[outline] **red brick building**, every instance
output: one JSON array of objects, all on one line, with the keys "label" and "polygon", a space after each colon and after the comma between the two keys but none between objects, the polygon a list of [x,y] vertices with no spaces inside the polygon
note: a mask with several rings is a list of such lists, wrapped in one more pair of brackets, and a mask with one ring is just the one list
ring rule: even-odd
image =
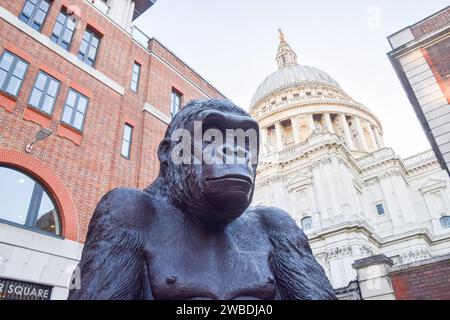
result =
[{"label": "red brick building", "polygon": [[392,50],[388,55],[412,106],[432,147],[434,152],[442,167],[450,174],[450,6],[449,6],[399,31],[388,37]]},{"label": "red brick building", "polygon": [[[223,98],[222,94],[157,40],[148,38],[131,25],[133,20],[153,5],[156,0],[0,0],[0,298],[65,298],[69,276],[79,258],[91,215],[101,196],[114,187],[123,186],[143,188],[153,181],[159,168],[156,150],[173,112],[193,98]],[[42,129],[49,129],[53,134],[34,144],[30,153],[27,147],[40,131],[45,138],[48,131]],[[36,289],[40,296],[31,295]]]}]

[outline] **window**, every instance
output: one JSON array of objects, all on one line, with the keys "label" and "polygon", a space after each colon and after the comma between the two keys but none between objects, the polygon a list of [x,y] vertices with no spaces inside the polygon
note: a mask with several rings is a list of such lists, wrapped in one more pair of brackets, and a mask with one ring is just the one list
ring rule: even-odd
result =
[{"label": "window", "polygon": [[286,98],[285,96],[280,99],[283,101],[287,101],[287,96]]},{"label": "window", "polygon": [[20,58],[13,54],[7,51],[4,51],[0,59],[0,90],[1,90],[12,96],[17,97],[27,71],[29,64]]},{"label": "window", "polygon": [[127,157],[125,158],[130,158],[131,142],[132,138],[132,134],[133,128],[131,125],[127,124],[125,124],[123,134],[122,148],[121,152],[122,156]]},{"label": "window", "polygon": [[59,14],[51,36],[51,40],[59,45],[63,48],[67,50],[69,49],[72,39],[73,34],[75,29],[76,23],[65,11],[61,11]]},{"label": "window", "polygon": [[378,215],[383,215],[385,212],[383,204],[378,204],[377,203],[376,208]]},{"label": "window", "polygon": [[181,100],[182,94],[176,90],[174,89],[172,90],[171,99],[171,113],[172,117],[179,111],[181,104]]},{"label": "window", "polygon": [[61,235],[61,225],[59,215],[53,200],[43,185],[30,176],[18,170],[8,167],[0,166],[0,220],[21,225],[55,235]]},{"label": "window", "polygon": [[132,91],[137,92],[138,90],[138,88],[140,76],[141,65],[136,62],[135,62],[133,66],[132,74],[131,85],[130,87]]},{"label": "window", "polygon": [[84,125],[84,121],[89,101],[87,97],[76,91],[72,89],[70,89],[68,97],[65,105],[63,114],[62,119],[63,122],[81,131],[82,131]]},{"label": "window", "polygon": [[80,48],[78,55],[79,58],[90,66],[94,66],[100,41],[100,36],[90,29],[86,29],[84,33]]},{"label": "window", "polygon": [[306,217],[301,220],[302,229],[305,231],[308,230],[312,228],[312,218],[310,217]]},{"label": "window", "polygon": [[450,228],[450,216],[442,216],[444,217],[440,218],[440,221],[442,228]]},{"label": "window", "polygon": [[29,101],[29,105],[38,109],[48,114],[52,114],[53,109],[58,91],[59,93],[60,82],[47,74],[41,71],[38,75],[31,94]]},{"label": "window", "polygon": [[311,92],[306,92],[306,96],[311,96]]},{"label": "window", "polygon": [[43,23],[47,15],[50,5],[50,0],[27,0],[25,4],[19,17],[21,20],[39,32],[41,30]]},{"label": "window", "polygon": [[294,100],[295,99],[299,99],[299,94],[297,93],[293,95]]}]

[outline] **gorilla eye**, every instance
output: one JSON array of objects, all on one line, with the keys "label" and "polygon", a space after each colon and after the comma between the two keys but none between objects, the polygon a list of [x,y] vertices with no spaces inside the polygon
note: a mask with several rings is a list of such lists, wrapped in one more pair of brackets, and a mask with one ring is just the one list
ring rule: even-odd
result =
[{"label": "gorilla eye", "polygon": [[183,140],[183,136],[181,136],[180,135],[179,140],[178,142],[182,142]]},{"label": "gorilla eye", "polygon": [[183,150],[180,150],[179,153],[179,157],[183,157]]},{"label": "gorilla eye", "polygon": [[214,136],[211,137],[211,142],[214,142],[216,139],[216,137]]}]

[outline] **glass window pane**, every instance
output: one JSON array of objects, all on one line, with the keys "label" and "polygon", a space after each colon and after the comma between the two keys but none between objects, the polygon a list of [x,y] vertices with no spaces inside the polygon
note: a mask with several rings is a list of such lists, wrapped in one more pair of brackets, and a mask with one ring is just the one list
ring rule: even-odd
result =
[{"label": "glass window pane", "polygon": [[83,122],[84,115],[82,113],[76,112],[74,121],[73,126],[78,129],[81,130]]},{"label": "glass window pane", "polygon": [[131,83],[131,88],[135,93],[137,90],[137,83],[133,81]]},{"label": "glass window pane", "polygon": [[67,24],[66,24],[68,29],[72,31],[75,29],[76,24],[75,20],[69,17],[67,19]]},{"label": "glass window pane", "polygon": [[129,157],[129,142],[125,141],[123,141],[122,147],[121,154],[126,157]]},{"label": "glass window pane", "polygon": [[44,99],[42,107],[42,111],[46,112],[46,113],[50,114],[52,113],[53,105],[55,100],[56,99],[48,95],[46,95],[45,99]]},{"label": "glass window pane", "polygon": [[56,234],[60,234],[58,219],[59,221],[57,211],[53,203],[47,193],[44,191],[38,212],[37,220],[35,226],[38,229],[51,233]]},{"label": "glass window pane", "polygon": [[43,91],[48,77],[44,73],[40,72],[38,76],[35,85],[35,87],[42,91]]},{"label": "glass window pane", "polygon": [[2,219],[16,223],[25,224],[35,183],[30,177],[18,171],[5,167],[0,167],[0,219]]},{"label": "glass window pane", "polygon": [[3,87],[7,74],[7,72],[3,70],[0,69],[0,88],[4,88]]},{"label": "glass window pane", "polygon": [[75,104],[76,97],[76,93],[72,90],[70,90],[69,93],[68,98],[66,104],[70,106],[71,107],[73,107]]},{"label": "glass window pane", "polygon": [[65,33],[64,34],[63,39],[68,45],[71,41],[72,35],[72,31],[66,29]]},{"label": "glass window pane", "polygon": [[35,7],[31,1],[27,1],[27,3],[26,3],[22,12],[22,14],[26,15],[26,16],[30,17]]},{"label": "glass window pane", "polygon": [[96,48],[91,46],[89,52],[89,57],[91,60],[95,60],[96,52]]},{"label": "glass window pane", "polygon": [[21,79],[22,79],[25,73],[27,68],[27,64],[24,62],[20,60],[17,63],[17,64],[13,73],[15,76]]},{"label": "glass window pane", "polygon": [[63,115],[62,117],[62,121],[68,124],[70,124],[70,122],[72,115],[73,109],[70,107],[66,105],[64,109]]},{"label": "glass window pane", "polygon": [[59,86],[59,82],[58,82],[53,79],[51,79],[49,85],[47,93],[48,94],[53,97],[56,97],[58,90]]},{"label": "glass window pane", "polygon": [[45,0],[41,2],[40,6],[40,10],[44,11],[42,12],[47,12],[49,7],[49,2],[48,4],[47,0]]},{"label": "glass window pane", "polygon": [[55,25],[53,32],[53,34],[57,35],[59,37],[63,28],[62,23],[61,25],[58,21]]},{"label": "glass window pane", "polygon": [[34,107],[39,108],[39,105],[42,94],[42,92],[35,88],[34,90],[33,88],[32,95],[31,93],[29,104]]},{"label": "glass window pane", "polygon": [[60,12],[58,16],[57,21],[59,24],[64,24],[66,19],[66,15],[62,12]]},{"label": "glass window pane", "polygon": [[98,48],[99,40],[99,39],[95,34],[92,39],[91,44],[94,48]]},{"label": "glass window pane", "polygon": [[88,44],[87,42],[83,40],[80,46],[80,52],[82,53],[86,53],[87,48]]},{"label": "glass window pane", "polygon": [[84,39],[87,43],[88,42],[91,36],[91,33],[90,32],[86,30],[83,36],[83,41]]},{"label": "glass window pane", "polygon": [[129,141],[130,141],[132,129],[131,126],[127,125],[125,125],[124,132],[124,140]]},{"label": "glass window pane", "polygon": [[87,99],[81,96],[80,95],[78,105],[76,109],[77,109],[78,112],[85,113],[88,102]]},{"label": "glass window pane", "polygon": [[17,96],[21,82],[21,80],[15,77],[11,77],[10,81],[5,91],[13,96]]},{"label": "glass window pane", "polygon": [[38,25],[42,25],[43,22],[45,18],[46,14],[47,13],[41,10],[37,10],[34,20],[34,22],[38,24]]},{"label": "glass window pane", "polygon": [[4,52],[4,53],[0,62],[0,69],[2,69],[6,71],[9,71],[14,60],[14,56],[8,53],[9,52]]}]

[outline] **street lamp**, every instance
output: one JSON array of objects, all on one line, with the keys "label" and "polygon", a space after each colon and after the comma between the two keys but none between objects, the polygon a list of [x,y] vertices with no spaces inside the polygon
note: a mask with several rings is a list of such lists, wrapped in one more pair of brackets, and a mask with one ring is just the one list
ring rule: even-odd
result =
[{"label": "street lamp", "polygon": [[35,139],[32,143],[27,144],[26,148],[26,152],[29,153],[33,150],[33,145],[37,142],[43,140],[47,138],[53,133],[50,129],[44,128],[37,132]]}]

